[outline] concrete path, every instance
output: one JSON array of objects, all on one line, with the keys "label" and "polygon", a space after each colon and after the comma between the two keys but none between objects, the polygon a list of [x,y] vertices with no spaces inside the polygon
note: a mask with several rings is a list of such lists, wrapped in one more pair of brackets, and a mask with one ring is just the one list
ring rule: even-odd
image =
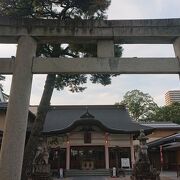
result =
[{"label": "concrete path", "polygon": [[72,177],[60,179],[52,179],[55,180],[112,180],[110,179],[115,180],[120,180],[118,179],[123,180],[128,180],[131,178],[122,178],[124,179],[120,178],[112,178],[108,177],[96,176],[83,176],[81,177]]},{"label": "concrete path", "polygon": [[[93,176],[91,177],[87,176],[89,177],[72,177],[70,178],[56,179],[53,180],[130,180],[130,177],[129,176],[116,178],[106,177],[97,177]],[[174,177],[161,176],[161,180],[180,180],[180,178]]]},{"label": "concrete path", "polygon": [[[52,180],[130,180],[130,176],[115,178],[108,177],[96,176],[91,176],[93,177],[87,176],[83,176],[85,177],[71,177],[67,178],[57,179],[56,178]],[[161,180],[180,180],[180,176],[178,179],[177,176],[176,172],[172,172],[166,171],[165,172],[161,172],[160,177],[161,175]]]},{"label": "concrete path", "polygon": [[160,172],[162,173],[160,174],[162,178],[162,179],[167,180],[165,179],[170,180],[175,180],[179,179],[180,180],[180,176],[178,179],[177,177],[177,173],[176,172],[168,171],[162,171],[164,172]]}]

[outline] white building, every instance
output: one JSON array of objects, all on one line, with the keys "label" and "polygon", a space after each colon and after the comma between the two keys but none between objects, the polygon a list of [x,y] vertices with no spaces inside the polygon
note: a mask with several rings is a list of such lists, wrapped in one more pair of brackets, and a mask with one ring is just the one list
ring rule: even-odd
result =
[{"label": "white building", "polygon": [[175,102],[179,102],[180,104],[180,90],[171,90],[173,91],[168,91],[165,95],[165,101],[166,105],[170,105]]}]

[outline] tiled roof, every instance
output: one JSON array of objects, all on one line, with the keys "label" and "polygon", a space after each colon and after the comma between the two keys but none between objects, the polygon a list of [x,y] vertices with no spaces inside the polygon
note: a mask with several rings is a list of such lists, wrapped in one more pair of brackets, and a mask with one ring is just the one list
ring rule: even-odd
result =
[{"label": "tiled roof", "polygon": [[[131,119],[127,111],[124,106],[114,105],[83,105],[79,106],[52,106],[50,110],[49,110],[47,114],[43,131],[46,133],[63,133],[69,131],[70,131],[76,126],[79,124],[97,124],[106,130],[113,133],[138,133],[142,128],[146,131],[152,131],[153,128],[147,126],[141,125]],[[84,114],[86,114],[87,110],[88,108],[88,114],[89,114],[93,117],[87,118],[82,118]]]},{"label": "tiled roof", "polygon": [[179,142],[180,140],[180,133],[176,133],[178,134],[175,134],[161,138],[157,140],[153,141],[149,143],[148,142],[148,146],[149,148],[156,147],[156,148],[160,146],[161,145],[165,145],[169,144],[173,142]]},{"label": "tiled roof", "polygon": [[140,122],[140,124],[150,127],[157,129],[179,129],[180,131],[180,125],[172,122]]}]

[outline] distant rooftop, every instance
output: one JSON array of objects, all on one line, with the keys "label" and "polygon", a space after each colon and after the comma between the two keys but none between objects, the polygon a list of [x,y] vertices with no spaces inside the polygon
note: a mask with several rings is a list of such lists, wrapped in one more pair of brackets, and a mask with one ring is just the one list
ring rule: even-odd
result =
[{"label": "distant rooftop", "polygon": [[165,137],[159,139],[151,142],[149,144],[148,142],[148,147],[151,148],[157,148],[162,145],[164,150],[165,148],[168,149],[178,147],[179,149],[180,145],[179,143],[180,141],[180,133],[179,133]]},{"label": "distant rooftop", "polygon": [[151,127],[157,129],[179,129],[180,131],[180,125],[172,122],[140,122],[140,124],[145,125],[149,127]]},{"label": "distant rooftop", "polygon": [[[6,111],[8,106],[8,102],[0,102],[0,111]],[[29,114],[33,117],[35,118],[35,114],[29,109]]]}]

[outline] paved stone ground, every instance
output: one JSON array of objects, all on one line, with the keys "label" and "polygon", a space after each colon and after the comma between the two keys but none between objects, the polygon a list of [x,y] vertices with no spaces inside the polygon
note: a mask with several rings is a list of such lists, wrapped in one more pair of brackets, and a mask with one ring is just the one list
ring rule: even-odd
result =
[{"label": "paved stone ground", "polygon": [[[130,180],[130,177],[129,176],[116,178],[106,177],[98,177],[92,176],[94,177],[74,177],[70,178],[56,179],[53,180]],[[176,177],[167,177],[161,176],[161,180],[180,180],[180,178],[177,179]]]},{"label": "paved stone ground", "polygon": [[[93,176],[91,177],[88,176],[84,177],[73,177],[58,179],[56,178],[52,180],[130,180],[130,176],[116,178],[106,177],[96,176],[98,177]],[[180,180],[180,176],[178,179],[176,176],[177,175],[176,172],[172,172],[164,171],[166,172],[162,172],[161,175],[161,180]]]}]

